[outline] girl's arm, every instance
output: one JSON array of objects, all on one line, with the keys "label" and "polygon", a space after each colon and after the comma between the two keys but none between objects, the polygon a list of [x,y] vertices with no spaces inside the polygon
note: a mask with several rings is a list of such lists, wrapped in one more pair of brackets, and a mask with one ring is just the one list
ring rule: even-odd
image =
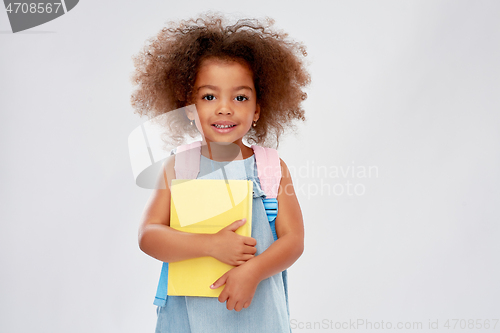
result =
[{"label": "girl's arm", "polygon": [[301,210],[293,188],[292,180],[288,169],[285,163],[280,159],[282,174],[278,195],[278,213],[275,224],[278,238],[271,246],[262,253],[244,264],[229,271],[216,281],[212,287],[214,289],[226,284],[219,298],[220,302],[227,301],[226,307],[230,310],[234,309],[238,311],[249,306],[259,282],[280,272],[288,268],[299,258],[303,251],[304,245],[304,230]]},{"label": "girl's arm", "polygon": [[233,223],[215,234],[196,234],[183,232],[170,228],[170,188],[171,180],[175,178],[174,165],[176,156],[169,156],[164,165],[162,174],[158,178],[157,185],[148,202],[141,218],[141,225],[139,229],[139,246],[142,251],[151,256],[164,262],[172,262],[204,256],[211,256],[230,265],[237,266],[254,257],[256,241],[252,238],[239,235],[233,232],[246,222],[240,220]]}]

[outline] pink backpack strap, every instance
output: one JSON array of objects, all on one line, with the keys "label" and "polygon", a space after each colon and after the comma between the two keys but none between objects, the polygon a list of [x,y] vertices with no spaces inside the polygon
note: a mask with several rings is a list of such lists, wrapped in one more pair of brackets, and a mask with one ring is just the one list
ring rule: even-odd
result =
[{"label": "pink backpack strap", "polygon": [[257,166],[258,175],[262,190],[263,190],[267,198],[277,198],[279,186],[281,179],[281,168],[279,156],[277,150],[270,148],[263,147],[255,145],[252,145],[251,148],[253,149]]},{"label": "pink backpack strap", "polygon": [[[278,191],[281,178],[281,168],[279,156],[277,150],[270,148],[253,145],[251,147],[254,151],[259,180],[262,188],[267,198],[277,198]],[[196,179],[199,173],[201,152],[201,140],[195,142],[177,147],[174,167],[177,179]]]},{"label": "pink backpack strap", "polygon": [[176,175],[176,179],[196,179],[198,175],[200,168],[201,146],[201,141],[195,141],[195,142],[177,147],[176,152],[174,169]]}]

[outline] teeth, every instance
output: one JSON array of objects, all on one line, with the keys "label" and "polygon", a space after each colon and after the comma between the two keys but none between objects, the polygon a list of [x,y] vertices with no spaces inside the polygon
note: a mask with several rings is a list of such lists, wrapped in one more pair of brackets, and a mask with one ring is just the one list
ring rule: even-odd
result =
[{"label": "teeth", "polygon": [[222,125],[214,124],[215,127],[221,129],[229,128],[234,126],[236,125]]}]

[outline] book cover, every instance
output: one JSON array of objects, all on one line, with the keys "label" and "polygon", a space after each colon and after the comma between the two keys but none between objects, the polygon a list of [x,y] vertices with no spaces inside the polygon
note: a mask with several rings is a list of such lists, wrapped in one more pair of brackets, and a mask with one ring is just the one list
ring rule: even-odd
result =
[{"label": "book cover", "polygon": [[[171,193],[171,206],[170,227],[184,232],[213,234],[237,220],[246,218],[247,222],[241,227],[237,229],[236,233],[245,236],[251,236],[251,232],[253,189],[253,182],[248,180],[191,179],[187,180],[172,180]],[[193,296],[218,297],[224,286],[217,289],[210,289],[210,285],[226,272],[234,266],[223,263],[212,257],[202,257],[169,263],[167,294],[173,296]]]}]

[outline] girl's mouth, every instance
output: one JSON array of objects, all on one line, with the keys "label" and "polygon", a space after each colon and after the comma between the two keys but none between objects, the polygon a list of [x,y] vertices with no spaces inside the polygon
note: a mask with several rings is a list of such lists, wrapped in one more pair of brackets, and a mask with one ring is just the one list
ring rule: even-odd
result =
[{"label": "girl's mouth", "polygon": [[227,133],[233,130],[236,125],[226,125],[214,124],[212,125],[217,132],[222,133]]}]

